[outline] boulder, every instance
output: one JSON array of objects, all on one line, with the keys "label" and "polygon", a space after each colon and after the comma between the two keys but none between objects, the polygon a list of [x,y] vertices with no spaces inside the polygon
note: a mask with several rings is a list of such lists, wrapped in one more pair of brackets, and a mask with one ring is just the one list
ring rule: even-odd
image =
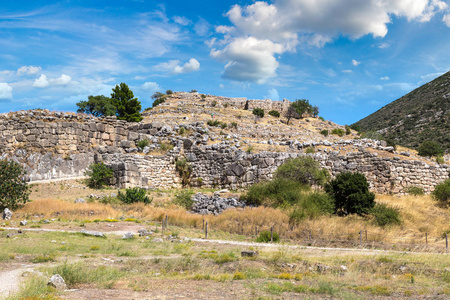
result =
[{"label": "boulder", "polygon": [[20,225],[23,226],[27,225],[27,221],[26,220],[22,220],[21,222],[20,220]]},{"label": "boulder", "polygon": [[133,239],[134,237],[132,233],[130,232],[128,232],[122,236],[122,239]]},{"label": "boulder", "polygon": [[63,278],[58,274],[54,274],[50,279],[48,283],[48,285],[53,287],[57,289],[58,290],[64,290],[68,287],[67,286]]},{"label": "boulder", "polygon": [[85,203],[86,202],[85,199],[81,198],[79,198],[75,200],[74,203]]},{"label": "boulder", "polygon": [[100,237],[104,238],[107,236],[104,233],[96,231],[88,231],[83,229],[83,230],[79,231],[83,234],[89,236]]},{"label": "boulder", "polygon": [[3,212],[3,219],[6,220],[10,220],[12,218],[13,214],[8,208],[5,208]]}]

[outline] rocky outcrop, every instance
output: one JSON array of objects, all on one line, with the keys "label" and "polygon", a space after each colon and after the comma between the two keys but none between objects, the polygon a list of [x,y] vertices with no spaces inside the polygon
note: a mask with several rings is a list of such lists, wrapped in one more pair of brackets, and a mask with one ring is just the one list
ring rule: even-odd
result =
[{"label": "rocky outcrop", "polygon": [[192,196],[192,200],[194,201],[192,208],[193,212],[205,215],[210,214],[214,214],[216,215],[221,213],[225,210],[229,208],[235,208],[239,207],[241,208],[245,207],[245,203],[240,201],[235,197],[223,198],[216,194],[212,196],[208,196],[201,193],[198,193]]}]

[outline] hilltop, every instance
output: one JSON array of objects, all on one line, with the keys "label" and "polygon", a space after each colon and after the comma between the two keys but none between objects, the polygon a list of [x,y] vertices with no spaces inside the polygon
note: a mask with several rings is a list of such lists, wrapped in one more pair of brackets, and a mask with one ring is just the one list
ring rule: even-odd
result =
[{"label": "hilltop", "polygon": [[404,96],[383,107],[374,113],[355,123],[361,127],[362,131],[376,131],[382,134],[385,138],[394,140],[396,144],[398,144],[412,148],[416,148],[423,142],[427,140],[433,140],[439,142],[447,152],[450,147],[450,72],[447,73],[424,85],[416,89]]}]

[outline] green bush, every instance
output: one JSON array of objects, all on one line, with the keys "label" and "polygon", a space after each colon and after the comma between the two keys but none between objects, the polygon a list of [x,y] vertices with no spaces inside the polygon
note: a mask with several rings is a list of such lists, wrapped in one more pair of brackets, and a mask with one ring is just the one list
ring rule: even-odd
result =
[{"label": "green bush", "polygon": [[220,127],[223,129],[227,128],[227,123],[222,123],[221,122]]},{"label": "green bush", "polygon": [[23,169],[21,165],[14,161],[0,160],[0,208],[2,211],[6,208],[13,210],[19,207],[29,201],[29,188],[23,177],[26,173]]},{"label": "green bush", "polygon": [[192,195],[195,194],[190,190],[183,190],[178,194],[176,195],[172,202],[177,205],[181,206],[188,210],[190,210],[191,209],[194,202],[192,199]]},{"label": "green bush", "polygon": [[[269,231],[261,231],[259,234],[258,239],[257,237],[256,242],[266,243],[271,242],[271,232]],[[276,243],[280,241],[279,234],[274,231],[273,234],[273,242],[277,242]]]},{"label": "green bush", "polygon": [[319,119],[319,120],[324,121],[326,120],[324,118],[320,116]]},{"label": "green bush", "polygon": [[208,120],[207,123],[208,127],[209,126],[217,127],[220,126],[221,122],[217,120]]},{"label": "green bush", "polygon": [[312,193],[303,195],[298,202],[294,207],[290,214],[290,223],[298,224],[301,221],[305,219],[315,219],[323,215],[329,215],[333,213],[335,209],[333,200],[328,194],[321,192],[316,192]]},{"label": "green bush", "polygon": [[442,156],[437,156],[436,158],[436,162],[439,164],[444,164],[445,162],[444,157]]},{"label": "green bush", "polygon": [[176,160],[176,169],[178,172],[181,178],[183,187],[188,185],[190,182],[191,175],[192,171],[192,168],[185,158],[181,158]]},{"label": "green bush", "polygon": [[172,90],[166,90],[166,95],[170,95],[174,93],[173,92]]},{"label": "green bush", "polygon": [[449,205],[450,201],[450,179],[446,179],[443,183],[437,185],[432,193],[432,197],[443,205]]},{"label": "green bush", "polygon": [[326,169],[321,169],[319,162],[315,161],[312,157],[306,156],[301,156],[294,159],[289,159],[278,168],[275,174],[276,177],[280,177],[289,179],[297,182],[301,184],[308,184],[310,185],[315,184],[322,185],[326,183],[329,179],[329,174]]},{"label": "green bush", "polygon": [[339,128],[336,128],[332,130],[331,133],[332,134],[339,135],[337,136],[342,137],[344,134],[345,133],[343,129]]},{"label": "green bush", "polygon": [[375,204],[375,205],[370,212],[370,213],[374,218],[374,223],[377,225],[382,227],[392,225],[399,225],[403,222],[401,222],[399,210],[397,208],[389,207],[388,205],[384,204]]},{"label": "green bush", "polygon": [[347,124],[345,127],[345,133],[346,135],[350,135],[351,133],[351,129]]},{"label": "green bush", "polygon": [[254,205],[258,206],[261,205],[275,207],[286,207],[297,203],[300,197],[302,191],[309,189],[310,188],[292,180],[284,178],[276,178],[271,181],[257,183],[252,185],[245,194],[241,196],[241,199],[245,201],[249,205]]},{"label": "green bush", "polygon": [[424,190],[422,188],[415,186],[408,186],[406,189],[406,191],[407,193],[415,196],[424,195]]},{"label": "green bush", "polygon": [[279,118],[280,116],[280,112],[276,110],[271,110],[267,113],[270,115],[274,117]]},{"label": "green bush", "polygon": [[123,202],[124,203],[128,204],[141,202],[145,204],[149,204],[153,201],[146,195],[146,191],[144,188],[136,187],[132,187],[134,188],[130,188],[126,189],[125,193],[120,192],[119,190],[118,195],[119,200]]},{"label": "green bush", "polygon": [[314,147],[310,147],[306,148],[306,153],[315,153],[315,151]]},{"label": "green bush", "polygon": [[261,108],[255,108],[254,110],[253,108],[252,114],[253,114],[262,118],[264,117],[264,110]]},{"label": "green bush", "polygon": [[431,157],[432,156],[439,156],[444,154],[444,152],[440,144],[434,141],[425,141],[417,148],[418,154],[418,155],[423,156]]},{"label": "green bush", "polygon": [[233,128],[237,129],[237,125],[239,125],[235,122],[231,122],[230,126]]},{"label": "green bush", "polygon": [[345,215],[352,214],[364,215],[369,213],[375,205],[375,196],[373,193],[369,192],[367,180],[363,174],[359,173],[344,172],[337,175],[336,178],[329,183],[325,185],[325,191],[333,197],[335,204],[335,211],[336,213]]},{"label": "green bush", "polygon": [[328,136],[329,132],[328,130],[324,129],[325,130],[321,130],[320,133],[321,134],[325,136]]},{"label": "green bush", "polygon": [[147,146],[149,145],[149,141],[148,139],[145,139],[141,140],[137,142],[137,146],[141,149],[143,149]]},{"label": "green bush", "polygon": [[95,189],[98,189],[110,184],[110,182],[113,177],[113,170],[107,166],[102,162],[99,163],[93,164],[92,163],[89,167],[88,171],[86,172],[86,176],[88,176],[87,183],[88,186]]}]

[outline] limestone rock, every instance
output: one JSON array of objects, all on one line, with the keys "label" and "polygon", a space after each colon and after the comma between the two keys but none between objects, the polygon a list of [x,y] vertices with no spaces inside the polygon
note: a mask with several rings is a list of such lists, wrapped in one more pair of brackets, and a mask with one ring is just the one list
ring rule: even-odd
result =
[{"label": "limestone rock", "polygon": [[68,287],[67,286],[63,278],[58,274],[54,274],[50,279],[48,283],[48,285],[53,287],[57,289],[58,290],[64,290]]},{"label": "limestone rock", "polygon": [[5,208],[3,212],[3,219],[6,220],[10,220],[12,218],[13,214],[8,208]]}]

